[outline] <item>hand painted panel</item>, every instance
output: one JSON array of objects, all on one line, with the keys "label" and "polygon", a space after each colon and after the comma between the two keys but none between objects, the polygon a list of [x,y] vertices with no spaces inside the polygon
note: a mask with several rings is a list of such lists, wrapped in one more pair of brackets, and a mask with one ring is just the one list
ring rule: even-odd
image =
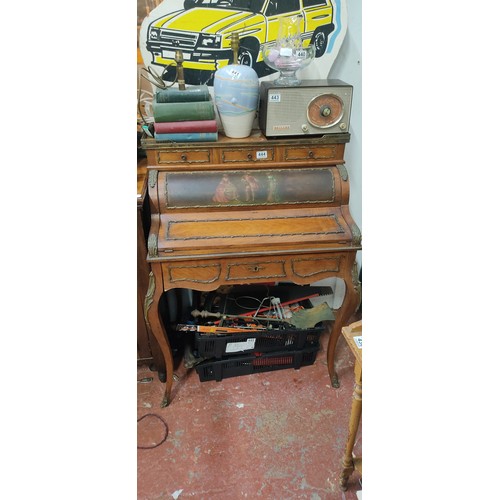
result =
[{"label": "hand painted panel", "polygon": [[328,167],[323,169],[300,169],[233,171],[227,171],[184,173],[168,173],[166,177],[165,190],[168,209],[177,208],[192,208],[197,207],[266,205],[334,202],[335,197],[334,180],[332,172]]}]

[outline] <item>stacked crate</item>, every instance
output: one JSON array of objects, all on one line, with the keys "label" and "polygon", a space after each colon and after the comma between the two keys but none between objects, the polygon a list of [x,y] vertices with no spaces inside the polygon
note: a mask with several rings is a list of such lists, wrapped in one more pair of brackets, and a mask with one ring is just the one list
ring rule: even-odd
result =
[{"label": "stacked crate", "polygon": [[[281,322],[269,322],[267,329],[262,330],[258,329],[235,333],[207,333],[196,331],[194,337],[194,352],[202,361],[195,366],[201,382],[212,380],[220,381],[225,378],[262,372],[291,368],[297,369],[314,363],[319,346],[319,338],[324,329],[321,324],[305,329],[298,328],[285,321]],[[331,294],[329,287],[314,287],[291,285],[280,285],[271,287],[259,285],[235,286],[228,294],[217,294],[214,301],[210,300],[205,302],[205,309],[218,309],[211,307],[212,302],[218,303],[221,314],[234,315],[244,314],[252,307],[242,307],[243,301],[251,299],[266,301],[266,294],[280,298],[280,303],[295,302],[306,308],[313,307],[308,299],[295,301],[312,294],[317,289],[323,294]]]}]

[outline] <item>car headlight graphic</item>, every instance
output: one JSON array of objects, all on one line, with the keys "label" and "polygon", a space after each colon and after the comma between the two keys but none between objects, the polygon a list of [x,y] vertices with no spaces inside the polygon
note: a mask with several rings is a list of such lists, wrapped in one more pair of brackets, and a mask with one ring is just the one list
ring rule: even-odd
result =
[{"label": "car headlight graphic", "polygon": [[202,34],[200,38],[200,45],[203,47],[209,47],[211,48],[216,47],[220,47],[221,40],[221,36],[219,35],[208,35]]}]

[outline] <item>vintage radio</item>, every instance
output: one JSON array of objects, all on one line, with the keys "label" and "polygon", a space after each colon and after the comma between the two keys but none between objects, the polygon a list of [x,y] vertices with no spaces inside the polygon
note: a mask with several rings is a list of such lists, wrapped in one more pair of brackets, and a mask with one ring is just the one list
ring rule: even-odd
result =
[{"label": "vintage radio", "polygon": [[276,85],[272,82],[261,82],[260,87],[259,125],[265,137],[274,137],[335,134],[348,132],[350,118],[353,88],[352,86],[340,80],[329,79],[321,80],[304,80],[298,85],[289,87]]}]

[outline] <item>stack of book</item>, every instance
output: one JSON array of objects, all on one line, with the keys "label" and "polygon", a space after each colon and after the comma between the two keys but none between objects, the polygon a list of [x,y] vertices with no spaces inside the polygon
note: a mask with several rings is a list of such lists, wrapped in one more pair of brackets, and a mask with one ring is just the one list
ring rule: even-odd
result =
[{"label": "stack of book", "polygon": [[157,91],[153,99],[154,135],[156,141],[161,142],[170,141],[179,142],[218,141],[218,129],[215,117],[215,107],[207,86],[201,85],[188,87],[184,90],[168,88]]}]

